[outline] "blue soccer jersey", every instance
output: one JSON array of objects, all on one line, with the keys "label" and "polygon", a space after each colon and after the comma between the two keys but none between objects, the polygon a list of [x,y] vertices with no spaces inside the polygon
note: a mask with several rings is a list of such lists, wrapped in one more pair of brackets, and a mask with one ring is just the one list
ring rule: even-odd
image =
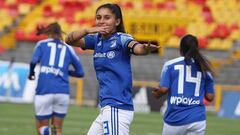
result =
[{"label": "blue soccer jersey", "polygon": [[183,57],[180,57],[169,61],[164,64],[162,71],[161,77],[160,86],[168,88],[168,102],[167,100],[168,106],[166,112],[165,111],[164,121],[168,124],[176,126],[178,125],[182,125],[198,121],[206,120],[205,111],[205,107],[203,101],[205,93],[214,93],[214,82],[212,77],[210,73],[204,74],[200,71],[200,67],[195,63],[193,59],[189,61],[187,66]]},{"label": "blue soccer jersey", "polygon": [[85,49],[90,49],[94,50],[93,58],[94,60],[94,66],[96,73],[97,79],[99,83],[99,99],[101,107],[108,105],[122,109],[129,110],[133,110],[132,93],[132,74],[130,62],[131,53],[128,47],[128,43],[134,39],[130,35],[122,33],[116,33],[107,39],[102,39],[100,34],[96,33],[98,34],[88,35],[84,37],[85,43]]},{"label": "blue soccer jersey", "polygon": [[[70,87],[69,84],[68,76],[82,77],[84,74],[83,69],[78,57],[75,53],[73,49],[73,48],[68,45],[57,39],[45,39],[47,40],[42,40],[38,42],[34,50],[34,52],[32,58],[31,63],[40,63],[40,70],[36,92],[37,95],[47,94],[54,93],[60,93],[69,94]],[[75,70],[73,71],[69,70],[69,65],[73,65],[73,66]]]}]

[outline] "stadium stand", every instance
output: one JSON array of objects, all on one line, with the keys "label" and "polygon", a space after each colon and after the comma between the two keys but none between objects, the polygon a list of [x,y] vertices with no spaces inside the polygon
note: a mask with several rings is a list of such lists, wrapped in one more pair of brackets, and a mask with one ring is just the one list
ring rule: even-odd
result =
[{"label": "stadium stand", "polygon": [[[240,1],[238,0],[183,0],[108,0],[108,2],[117,2],[123,9],[125,24],[128,32],[134,36],[140,41],[145,42],[149,41],[157,43],[163,47],[159,50],[160,56],[155,54],[145,57],[132,57],[133,74],[134,80],[149,81],[154,81],[159,80],[159,76],[163,62],[178,56],[178,47],[180,39],[184,34],[189,33],[196,35],[199,39],[200,46],[203,52],[211,61],[217,72],[216,82],[219,84],[227,84],[236,85],[240,84],[239,79],[240,67],[240,19],[239,8]],[[58,21],[66,33],[77,29],[94,25],[94,12],[98,5],[107,2],[103,0],[16,0],[0,0],[0,48],[1,46],[0,57],[1,60],[9,60],[12,56],[16,57],[16,61],[28,63],[30,59],[33,48],[36,41],[47,37],[44,36],[36,36],[36,27],[40,25],[45,25],[54,21]],[[97,96],[97,81],[93,70],[91,53],[85,53],[81,50],[77,50],[85,67],[87,77],[84,78],[84,89],[89,89],[84,93],[84,99],[95,99]]]},{"label": "stadium stand", "polygon": [[17,26],[21,19],[33,9],[40,1],[38,0],[1,0],[0,3],[0,17],[1,21],[0,26],[0,43],[1,43],[3,48],[8,49],[14,48],[15,46],[15,37],[14,35],[16,30],[15,30]]},{"label": "stadium stand", "polygon": [[[240,37],[239,26],[239,15],[235,14],[239,9],[238,5],[240,1],[234,0],[228,2],[215,0],[210,1],[204,0],[184,0],[180,1],[174,0],[169,1],[167,0],[111,0],[108,2],[115,2],[122,6],[124,14],[128,20],[133,20],[133,15],[136,21],[148,20],[152,20],[162,26],[161,21],[168,23],[170,27],[166,28],[169,34],[164,37],[154,38],[154,40],[169,47],[177,47],[179,39],[186,33],[190,33],[199,36],[200,47],[212,50],[229,50],[232,46],[232,42]],[[45,25],[56,20],[62,25],[65,32],[69,32],[80,27],[88,27],[94,24],[94,14],[92,13],[98,5],[105,2],[104,0],[93,1],[91,0],[43,0],[36,5],[37,0],[9,0],[11,4],[0,4],[1,5],[8,5],[7,8],[13,14],[21,14],[27,14],[27,16],[20,22],[16,31],[16,38],[20,40],[36,41],[46,37],[38,37],[34,36],[35,30],[38,25]],[[137,36],[132,29],[132,23],[126,23],[128,30],[128,32],[139,37],[139,40],[147,40],[143,38],[146,34],[141,29],[138,33],[142,33],[142,36]],[[159,31],[166,34],[165,28],[161,27]],[[32,5],[36,6],[29,15],[28,13],[33,6]],[[5,23],[9,23],[12,19],[5,19]],[[140,29],[146,26],[135,26]],[[141,22],[135,25],[142,25]],[[165,22],[165,20],[170,20],[172,21]],[[156,32],[152,34],[160,34]],[[3,10],[2,12],[7,12]]]}]

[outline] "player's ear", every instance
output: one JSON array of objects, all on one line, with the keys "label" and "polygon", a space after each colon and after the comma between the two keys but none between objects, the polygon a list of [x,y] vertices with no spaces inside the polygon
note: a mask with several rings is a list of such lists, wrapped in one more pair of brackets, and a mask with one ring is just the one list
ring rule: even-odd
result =
[{"label": "player's ear", "polygon": [[119,17],[116,21],[115,26],[118,26],[120,23],[121,21]]}]

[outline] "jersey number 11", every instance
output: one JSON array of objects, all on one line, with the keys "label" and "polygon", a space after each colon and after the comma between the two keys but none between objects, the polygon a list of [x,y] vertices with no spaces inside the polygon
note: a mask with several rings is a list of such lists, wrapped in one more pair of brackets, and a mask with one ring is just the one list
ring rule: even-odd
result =
[{"label": "jersey number 11", "polygon": [[63,67],[65,55],[66,53],[66,46],[62,45],[57,45],[57,44],[53,42],[50,42],[46,45],[51,48],[50,54],[49,63],[50,66],[54,66],[55,62],[55,60],[57,48],[60,48],[61,49],[60,56],[58,63],[58,67]]}]

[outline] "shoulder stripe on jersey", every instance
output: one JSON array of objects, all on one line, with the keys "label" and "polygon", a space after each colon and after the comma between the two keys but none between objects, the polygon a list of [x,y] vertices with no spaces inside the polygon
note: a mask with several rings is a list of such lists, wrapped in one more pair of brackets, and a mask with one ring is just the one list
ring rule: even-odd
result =
[{"label": "shoulder stripe on jersey", "polygon": [[[185,59],[183,58],[185,57],[179,57],[174,59],[173,59],[166,62],[163,66],[161,76],[162,76],[163,72],[167,72],[165,71],[167,70],[169,65],[179,62]],[[161,78],[162,78],[163,77],[161,77]]]},{"label": "shoulder stripe on jersey", "polygon": [[130,40],[131,41],[135,39],[130,35],[125,33],[118,32],[117,34],[118,34],[120,38],[120,42],[122,46],[129,44]]},{"label": "shoulder stripe on jersey", "polygon": [[207,72],[207,75],[211,78],[213,79],[213,77],[211,73],[209,72]]},{"label": "shoulder stripe on jersey", "polygon": [[117,31],[117,35],[128,37],[134,39],[132,36],[132,35],[126,33],[118,32]]},{"label": "shoulder stripe on jersey", "polygon": [[78,59],[79,59],[79,58],[75,52],[73,48],[74,47],[72,47],[65,43],[66,46],[69,50],[72,55]]},{"label": "shoulder stripe on jersey", "polygon": [[167,66],[181,61],[184,60],[184,57],[180,57],[173,59],[166,62],[165,65]]},{"label": "shoulder stripe on jersey", "polygon": [[53,39],[47,38],[49,39],[44,39],[37,42],[35,48],[34,46],[34,50],[35,52],[36,48],[38,48],[41,44],[42,43],[48,42],[52,40]]},{"label": "shoulder stripe on jersey", "polygon": [[38,41],[38,43],[47,42],[54,40],[51,38],[47,38],[49,39],[45,39]]}]

